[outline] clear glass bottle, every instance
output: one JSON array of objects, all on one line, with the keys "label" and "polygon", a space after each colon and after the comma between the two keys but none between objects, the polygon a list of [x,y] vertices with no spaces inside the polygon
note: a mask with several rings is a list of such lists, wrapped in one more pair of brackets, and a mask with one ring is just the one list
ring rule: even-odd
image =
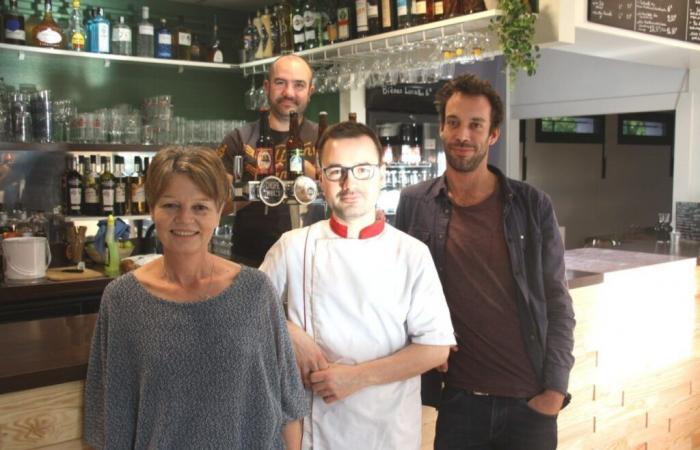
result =
[{"label": "clear glass bottle", "polygon": [[25,45],[26,43],[25,20],[23,15],[18,11],[17,0],[10,0],[10,7],[4,16],[4,42],[10,44]]},{"label": "clear glass bottle", "polygon": [[48,47],[60,49],[64,47],[65,40],[62,28],[53,20],[52,5],[51,0],[45,0],[44,5],[44,15],[42,21],[32,30],[32,41],[33,45],[41,47]]},{"label": "clear glass bottle", "polygon": [[73,0],[69,23],[68,44],[68,49],[76,51],[81,51],[85,50],[86,38],[85,29],[83,25],[83,14],[80,5],[80,0]]},{"label": "clear glass bottle", "polygon": [[161,18],[160,22],[160,26],[155,32],[155,58],[171,59],[173,57],[172,44],[172,34],[170,30],[167,26],[167,22],[165,18]]},{"label": "clear glass bottle", "polygon": [[132,56],[132,32],[130,27],[125,22],[125,18],[121,15],[118,22],[113,26],[112,33],[112,53],[117,55]]},{"label": "clear glass bottle", "polygon": [[143,5],[142,10],[142,19],[137,28],[136,49],[136,55],[143,57],[154,57],[154,26],[149,20],[149,7]]},{"label": "clear glass bottle", "polygon": [[174,40],[175,58],[181,60],[191,60],[192,58],[191,54],[192,36],[191,30],[185,25],[184,16],[180,15],[179,17],[179,24],[174,33]]}]

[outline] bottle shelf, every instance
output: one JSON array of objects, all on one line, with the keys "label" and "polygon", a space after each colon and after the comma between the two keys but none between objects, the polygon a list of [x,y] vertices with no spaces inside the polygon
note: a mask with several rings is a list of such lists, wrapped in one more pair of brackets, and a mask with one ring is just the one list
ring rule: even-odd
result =
[{"label": "bottle shelf", "polygon": [[24,143],[0,142],[0,151],[38,151],[77,152],[120,152],[141,153],[156,152],[169,145],[120,144],[106,144],[92,143],[88,144],[72,143]]},{"label": "bottle shelf", "polygon": [[[391,52],[402,46],[422,42],[439,39],[467,31],[486,31],[492,19],[503,14],[500,10],[488,10],[480,12],[398,30],[324,46],[294,53],[305,58],[311,63],[332,62],[338,60],[375,54]],[[273,57],[236,65],[236,67],[242,69],[245,76],[266,73],[268,67],[277,57]]]},{"label": "bottle shelf", "polygon": [[169,59],[162,59],[156,58],[107,54],[74,51],[14,44],[0,43],[0,50],[8,52],[17,52],[18,58],[21,61],[25,59],[27,54],[44,54],[66,57],[98,60],[102,60],[107,68],[112,62],[131,63],[150,65],[173,66],[178,67],[180,71],[186,68],[192,68],[223,71],[236,69],[237,65],[233,64],[215,63]]},{"label": "bottle shelf", "polygon": [[387,163],[386,166],[388,170],[413,170],[430,169],[432,166],[432,164],[428,162],[422,162],[418,164],[396,163]]}]

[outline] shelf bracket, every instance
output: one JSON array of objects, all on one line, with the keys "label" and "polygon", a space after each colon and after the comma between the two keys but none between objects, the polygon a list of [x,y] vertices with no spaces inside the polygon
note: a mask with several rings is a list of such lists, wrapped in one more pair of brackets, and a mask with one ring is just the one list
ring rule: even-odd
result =
[{"label": "shelf bracket", "polygon": [[24,61],[26,57],[26,55],[24,51],[20,50],[18,53],[18,60],[20,61]]},{"label": "shelf bracket", "polygon": [[104,67],[105,68],[109,68],[111,65],[111,61],[107,59],[105,59],[104,61],[103,59]]},{"label": "shelf bracket", "polygon": [[182,74],[184,71],[184,66],[180,65],[179,67],[178,65],[178,74]]}]

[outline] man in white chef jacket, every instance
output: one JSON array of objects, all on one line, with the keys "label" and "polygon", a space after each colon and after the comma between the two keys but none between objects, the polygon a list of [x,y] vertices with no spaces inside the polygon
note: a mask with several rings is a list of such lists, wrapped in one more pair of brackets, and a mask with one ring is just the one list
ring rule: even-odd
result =
[{"label": "man in white chef jacket", "polygon": [[376,218],[375,205],[385,177],[378,139],[371,129],[360,123],[342,122],[329,128],[319,142],[319,162],[321,166],[321,186],[332,213],[331,219],[285,233],[269,251],[260,269],[268,274],[287,306],[288,327],[303,380],[311,396],[312,414],[304,419],[302,448],[318,450],[364,449],[368,450],[419,449],[421,444],[420,374],[445,362],[451,345],[455,344],[449,313],[436,269],[426,245]]}]

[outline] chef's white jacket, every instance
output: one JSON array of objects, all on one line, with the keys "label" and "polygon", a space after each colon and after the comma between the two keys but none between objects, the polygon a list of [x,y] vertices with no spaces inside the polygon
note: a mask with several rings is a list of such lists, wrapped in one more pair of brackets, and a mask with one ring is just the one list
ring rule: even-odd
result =
[{"label": "chef's white jacket", "polygon": [[[269,251],[260,269],[269,275],[282,300],[287,302],[288,319],[306,330],[324,352],[329,363],[356,364],[391,355],[411,343],[430,345],[454,345],[455,341],[448,309],[436,269],[427,247],[421,242],[387,224],[379,235],[365,239],[347,239],[334,234],[327,219],[307,227],[286,232]],[[303,448],[318,450],[364,449],[369,450],[419,450],[421,443],[421,415],[420,376],[407,380],[369,387],[331,404],[326,404],[321,397],[312,394],[312,414],[304,420]]]}]

